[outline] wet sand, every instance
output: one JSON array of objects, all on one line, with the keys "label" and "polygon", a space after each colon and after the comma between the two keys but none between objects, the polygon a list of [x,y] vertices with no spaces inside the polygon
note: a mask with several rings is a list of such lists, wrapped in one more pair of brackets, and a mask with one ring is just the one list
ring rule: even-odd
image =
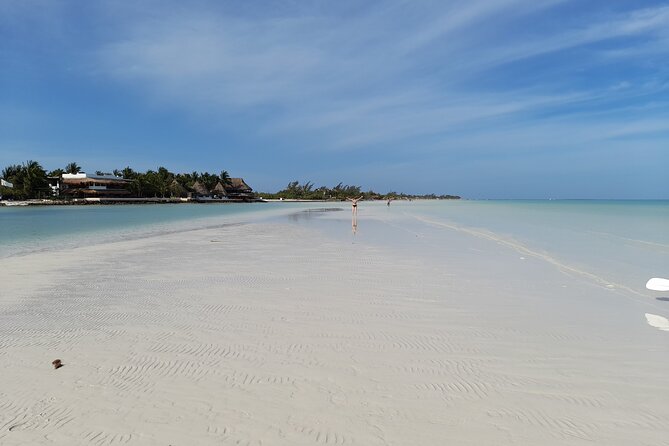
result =
[{"label": "wet sand", "polygon": [[[581,445],[668,445],[669,428],[669,333],[647,325],[645,312],[667,316],[668,304],[616,289],[542,259],[500,241],[433,225],[404,214],[362,206],[357,235],[351,235],[350,212],[327,212],[312,218],[253,223],[0,259],[0,444],[197,445],[420,445]],[[51,362],[61,358],[63,366],[55,370]]]}]

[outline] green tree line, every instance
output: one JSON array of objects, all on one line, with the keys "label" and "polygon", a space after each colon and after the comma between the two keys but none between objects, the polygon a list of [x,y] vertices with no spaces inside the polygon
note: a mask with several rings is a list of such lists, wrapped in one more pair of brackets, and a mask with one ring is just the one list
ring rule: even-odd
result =
[{"label": "green tree line", "polygon": [[11,165],[6,167],[2,170],[1,178],[13,184],[13,188],[0,186],[0,195],[4,198],[18,199],[37,198],[45,198],[51,196],[51,192],[47,180],[47,174],[41,165],[37,161],[29,160],[22,164]]},{"label": "green tree line", "polygon": [[[177,197],[182,196],[189,191],[193,191],[194,185],[198,183],[211,191],[220,182],[224,187],[230,184],[230,177],[227,171],[223,170],[218,174],[206,172],[174,173],[164,167],[144,172],[138,172],[129,167],[108,172],[97,171],[96,175],[111,175],[131,181],[128,188],[135,197]],[[51,198],[52,193],[48,183],[48,177],[58,177],[66,173],[73,174],[80,173],[82,169],[76,162],[69,163],[64,167],[47,172],[37,161],[29,160],[22,164],[11,165],[4,168],[0,176],[13,184],[14,188],[0,187],[0,197],[13,199]],[[369,190],[363,192],[360,186],[340,183],[332,187],[323,186],[315,187],[313,182],[308,181],[302,184],[298,181],[292,181],[283,189],[275,193],[266,193],[258,194],[266,198],[300,199],[309,200],[343,200],[362,196],[366,199],[411,199],[415,198],[442,199],[457,199],[461,197],[452,195],[415,195],[393,192],[382,194]]]},{"label": "green tree line", "polygon": [[[230,176],[227,171],[223,170],[218,174],[206,172],[176,173],[171,172],[164,167],[160,167],[156,170],[148,170],[143,173],[134,171],[131,167],[127,167],[120,170],[114,170],[111,174],[131,181],[129,188],[132,194],[139,197],[175,197],[182,196],[185,191],[192,191],[195,183],[199,183],[208,190],[211,190],[220,182],[224,187],[230,184]],[[102,172],[99,174],[106,174]]]},{"label": "green tree line", "polygon": [[[220,182],[224,187],[230,184],[230,175],[224,169],[219,174],[206,172],[176,173],[170,172],[166,167],[160,167],[156,170],[148,170],[144,172],[138,172],[129,167],[121,169],[116,169],[112,172],[97,171],[95,175],[112,175],[131,181],[128,188],[132,194],[138,197],[171,197],[182,196],[185,192],[192,191],[196,181],[210,191]],[[1,178],[13,184],[13,188],[0,186],[0,196],[6,199],[18,199],[51,198],[52,192],[48,183],[48,177],[59,177],[66,173],[71,174],[81,173],[82,169],[76,162],[69,163],[64,168],[60,168],[47,172],[37,161],[29,160],[22,164],[9,165],[2,170]]]},{"label": "green tree line", "polygon": [[433,199],[459,199],[459,196],[451,195],[438,195],[434,194],[422,195],[415,195],[393,192],[382,194],[372,191],[374,190],[362,191],[361,186],[351,185],[346,185],[340,183],[333,187],[322,186],[318,187],[314,187],[314,183],[309,181],[302,184],[298,181],[292,181],[283,189],[276,193],[257,193],[264,198],[277,199],[281,198],[286,199],[319,200],[344,200],[348,198],[353,198],[362,197],[367,200],[396,199],[416,199],[420,198]]}]

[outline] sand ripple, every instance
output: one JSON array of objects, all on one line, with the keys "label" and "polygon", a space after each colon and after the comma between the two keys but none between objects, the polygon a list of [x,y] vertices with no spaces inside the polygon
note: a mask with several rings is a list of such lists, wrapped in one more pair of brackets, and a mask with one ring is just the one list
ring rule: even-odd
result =
[{"label": "sand ripple", "polygon": [[[617,307],[583,303],[604,301],[606,290],[566,276],[553,264],[524,263],[515,270],[499,256],[498,244],[484,255],[455,252],[429,261],[414,252],[403,253],[326,238],[299,225],[249,224],[83,248],[59,254],[43,253],[0,260],[5,293],[0,303],[0,444],[196,445],[333,445],[542,444],[666,445],[669,426],[666,337],[638,321],[637,301],[617,300]],[[648,313],[647,324],[664,331],[668,326],[663,316]],[[531,267],[537,282],[525,280],[521,268]],[[503,264],[506,275],[483,280]],[[61,357],[64,367],[54,371],[50,361]],[[32,284],[25,271],[43,278]]]}]

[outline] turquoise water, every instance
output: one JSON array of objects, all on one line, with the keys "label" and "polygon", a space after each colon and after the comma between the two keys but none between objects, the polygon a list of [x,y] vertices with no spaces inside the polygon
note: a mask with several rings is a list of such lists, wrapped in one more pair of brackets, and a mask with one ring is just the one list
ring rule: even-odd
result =
[{"label": "turquoise water", "polygon": [[669,277],[669,201],[616,201],[582,200],[556,200],[552,201],[466,201],[398,203],[405,214],[423,218],[470,230],[521,246],[551,261],[600,277],[606,281],[642,290],[646,280],[651,277]]},{"label": "turquoise water", "polygon": [[[425,225],[427,220],[447,225],[440,229],[435,225],[433,229],[454,235],[452,227],[462,228],[522,246],[533,252],[562,264],[597,275],[608,281],[636,288],[651,276],[669,277],[669,201],[590,201],[586,200],[526,201],[430,201],[394,202],[387,208],[384,203],[361,203],[357,241],[386,244],[397,242],[380,235],[376,239],[365,219],[373,216],[390,221],[396,217],[407,217],[418,225]],[[268,218],[310,208],[347,207],[345,203],[261,203],[257,204],[207,204],[47,207],[0,207],[0,257],[44,250],[51,250],[181,230]],[[350,234],[350,212],[339,212],[328,228],[330,234]],[[464,231],[458,237],[471,237],[471,233]],[[435,245],[434,250],[449,248]],[[304,224],[313,225],[310,218]]]},{"label": "turquoise water", "polygon": [[212,225],[240,222],[262,215],[290,210],[291,204],[262,203],[248,204],[190,204],[86,206],[0,207],[0,257],[45,250],[61,249],[84,244],[90,244],[117,240],[130,237],[139,237],[171,231],[197,228]]}]

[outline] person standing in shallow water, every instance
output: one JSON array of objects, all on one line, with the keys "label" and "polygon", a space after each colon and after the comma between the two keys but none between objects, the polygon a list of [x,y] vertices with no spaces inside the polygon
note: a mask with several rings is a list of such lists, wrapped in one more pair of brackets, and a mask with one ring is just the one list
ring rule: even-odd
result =
[{"label": "person standing in shallow water", "polygon": [[360,196],[360,197],[352,199],[353,198],[347,198],[347,200],[352,202],[352,215],[357,216],[357,211],[358,201],[360,201],[363,197],[364,196]]}]

